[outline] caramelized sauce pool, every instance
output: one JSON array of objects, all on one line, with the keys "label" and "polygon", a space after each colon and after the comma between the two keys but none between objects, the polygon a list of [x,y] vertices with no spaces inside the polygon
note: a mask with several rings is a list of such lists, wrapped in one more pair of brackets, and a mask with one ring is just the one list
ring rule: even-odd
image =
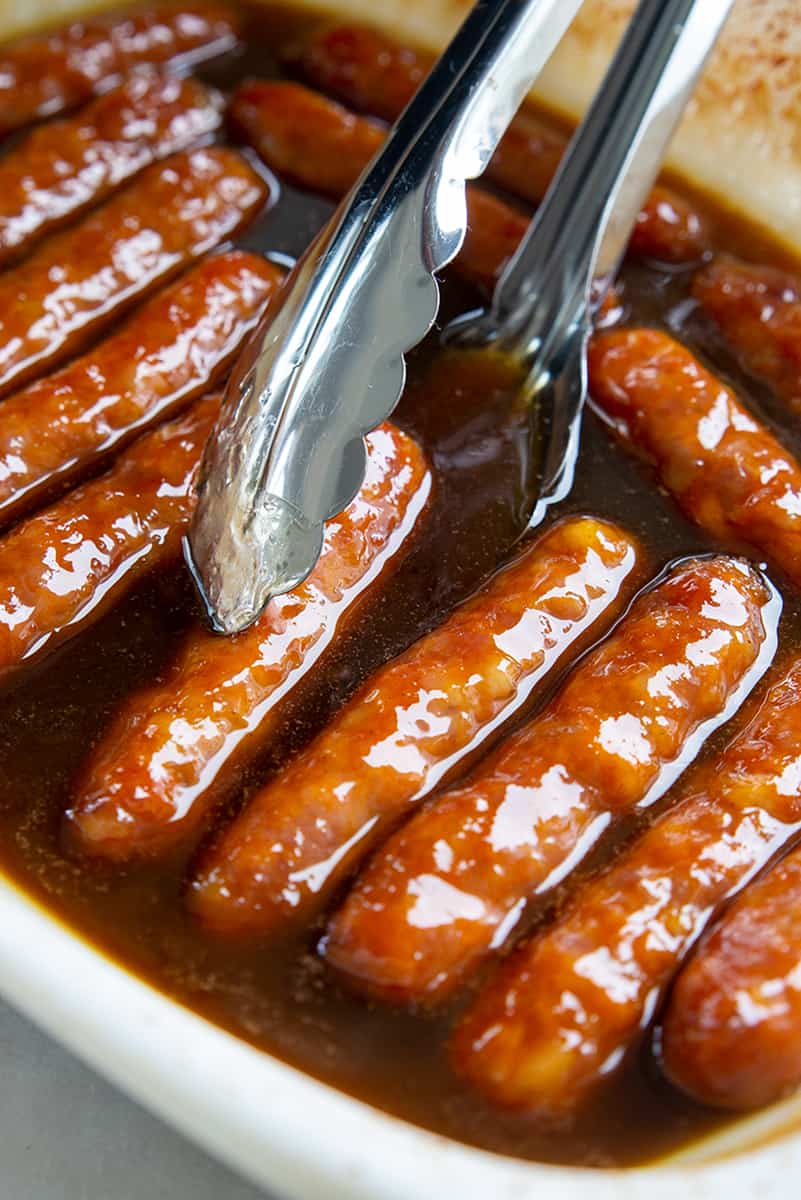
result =
[{"label": "caramelized sauce pool", "polygon": [[[273,1054],[381,1108],[442,1133],[491,1150],[544,1161],[611,1166],[651,1161],[724,1121],[671,1092],[642,1051],[630,1055],[623,1069],[572,1128],[562,1130],[496,1111],[453,1076],[444,1051],[445,1036],[465,996],[435,1016],[396,1011],[352,997],[337,986],[314,951],[319,928],[279,944],[235,945],[203,933],[185,913],[182,897],[186,855],[154,868],[115,868],[67,859],[58,841],[59,820],[84,753],[130,688],[159,676],[184,628],[198,618],[188,577],[178,568],[147,582],[99,625],[5,686],[0,697],[0,863],[7,874],[93,944],[171,996]],[[411,357],[409,384],[396,419],[424,445],[435,471],[436,497],[423,537],[374,604],[364,609],[344,641],[294,698],[268,751],[230,782],[221,820],[292,751],[303,745],[370,671],[435,625],[508,557],[525,524],[527,486],[534,467],[535,440],[515,394],[515,374],[496,360],[454,355],[459,386],[438,394],[426,384],[433,357],[442,354],[435,335]],[[574,493],[560,511],[585,511],[617,522],[644,541],[651,576],[677,557],[721,548],[685,521],[643,468],[613,442],[599,421],[588,413]],[[626,265],[623,291],[631,322],[669,328],[736,387],[797,455],[801,455],[801,432],[769,393],[741,374],[720,340],[688,299],[689,273]],[[327,203],[284,186],[279,204],[252,226],[238,244],[296,256],[332,209]],[[201,77],[227,88],[246,75],[277,73],[270,48],[297,32],[297,17],[269,9],[249,16],[249,50],[206,66]],[[779,260],[767,241],[756,244],[753,232],[709,213],[720,243],[754,261]],[[801,647],[801,605],[774,570],[772,577],[784,592],[783,649]],[[478,297],[450,282],[444,289],[443,318],[475,306]],[[559,895],[531,917],[540,921],[562,901]],[[721,732],[704,753],[712,753],[726,735]]]}]

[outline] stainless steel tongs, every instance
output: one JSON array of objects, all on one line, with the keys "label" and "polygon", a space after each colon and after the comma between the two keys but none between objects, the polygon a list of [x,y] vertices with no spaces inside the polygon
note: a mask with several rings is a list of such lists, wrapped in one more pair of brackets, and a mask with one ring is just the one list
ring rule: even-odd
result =
[{"label": "stainless steel tongs", "polygon": [[[232,634],[254,621],[272,596],[290,590],[310,572],[320,553],[324,522],[351,501],[365,476],[364,434],[389,415],[400,398],[405,378],[404,354],[425,336],[436,316],[439,299],[435,273],[457,254],[466,233],[466,180],[480,175],[523,98],[575,14],[582,0],[481,0],[394,127],[385,145],[291,275],[279,305],[257,331],[231,378],[218,424],[204,457],[197,508],[185,552],[215,629]],[[591,110],[580,127],[520,249],[506,268],[487,312],[461,322],[449,333],[476,344],[493,342],[523,363],[549,425],[539,499],[532,521],[570,489],[586,388],[585,349],[591,320],[617,270],[641,206],[659,170],[667,144],[734,0],[641,0]]]}]

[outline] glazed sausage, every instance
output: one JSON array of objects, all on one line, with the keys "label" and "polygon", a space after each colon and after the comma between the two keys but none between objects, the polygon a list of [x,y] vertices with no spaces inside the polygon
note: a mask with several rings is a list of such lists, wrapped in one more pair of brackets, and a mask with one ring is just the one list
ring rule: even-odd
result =
[{"label": "glazed sausage", "polygon": [[711,263],[695,276],[692,292],[717,325],[745,369],[755,376],[766,381],[795,412],[801,412],[801,281],[798,276],[782,270],[721,259]]},{"label": "glazed sausage", "polygon": [[40,238],[95,203],[150,164],[183,149],[216,131],[222,120],[219,96],[195,81],[170,78],[150,73],[134,75],[117,89],[93,101],[79,115],[40,126],[0,160],[0,265],[6,265]]},{"label": "glazed sausage", "polygon": [[198,61],[232,48],[238,39],[235,19],[231,11],[202,4],[183,7],[165,6],[124,15],[114,14],[79,21],[58,31],[33,35],[7,46],[0,55],[0,136],[40,118],[50,116],[76,106],[115,83],[140,64],[163,64],[175,59]]},{"label": "glazed sausage", "polygon": [[362,989],[395,1000],[424,1002],[445,997],[490,951],[502,944],[530,896],[541,894],[568,874],[616,818],[655,798],[678,767],[688,744],[727,716],[734,692],[753,684],[770,632],[766,613],[772,597],[761,576],[736,559],[715,558],[684,563],[657,587],[641,596],[617,630],[573,671],[565,687],[538,717],[513,735],[462,784],[438,796],[388,840],[366,868],[329,926],[325,952],[330,963]]},{"label": "glazed sausage", "polygon": [[620,330],[596,335],[591,341],[588,360],[592,399],[613,422],[617,431],[656,464],[662,482],[688,517],[717,538],[749,543],[776,562],[796,585],[801,584],[801,467],[771,433],[754,419],[729,388],[703,367],[688,350],[665,333],[649,330]]},{"label": "glazed sausage", "polygon": [[698,263],[710,253],[710,238],[704,219],[692,205],[680,195],[667,187],[657,184],[652,188],[640,211],[628,245],[628,255],[634,258],[649,259],[676,266]]},{"label": "glazed sausage", "polygon": [[[232,96],[228,115],[236,135],[253,146],[268,167],[302,187],[339,199],[350,189],[385,139],[385,128],[367,119],[355,116],[341,106],[295,83],[254,81],[241,85]],[[528,217],[478,188],[468,187],[469,232],[455,265],[463,278],[490,292],[506,263],[517,248],[528,226]]]},{"label": "glazed sausage", "polygon": [[391,123],[401,113],[430,71],[433,61],[432,56],[396,41],[373,26],[347,23],[339,25],[322,25],[299,42],[290,42],[281,50],[285,65],[321,91],[329,93],[358,112],[368,113]]},{"label": "glazed sausage", "polygon": [[190,905],[205,923],[219,929],[264,933],[279,925],[312,918],[339,882],[399,818],[431,792],[450,771],[513,714],[567,651],[615,615],[638,562],[638,549],[627,535],[607,523],[577,516],[557,524],[437,628],[371,677],[320,736],[260,791],[204,857],[189,894]]},{"label": "glazed sausage", "polygon": [[[377,29],[366,26],[347,24],[315,30],[299,49],[291,46],[285,58],[311,85],[329,93],[358,112],[370,114],[390,122],[395,121],[429,73],[433,60],[430,56],[398,43]],[[564,138],[547,130],[529,113],[520,113],[512,122],[487,169],[488,176],[503,187],[532,203],[538,203],[544,195],[558,166],[566,145]]]},{"label": "glazed sausage", "polygon": [[67,840],[88,854],[115,860],[165,852],[184,841],[201,825],[213,802],[212,785],[235,758],[263,743],[277,721],[279,705],[341,631],[359,601],[408,544],[427,503],[432,481],[424,457],[414,441],[386,424],[367,436],[368,466],[364,485],[350,506],[327,524],[323,551],[310,577],[291,593],[273,599],[259,621],[235,638],[221,638],[200,627],[190,634],[164,681],[131,697],[91,755],[67,818]]},{"label": "glazed sausage", "polygon": [[181,537],[194,505],[194,483],[203,445],[220,406],[217,397],[202,400],[188,415],[141,438],[122,455],[110,472],[75,490],[44,511],[20,524],[0,541],[0,676],[73,635],[89,621],[94,621],[147,570],[179,554]]},{"label": "glazed sausage", "polygon": [[280,269],[257,256],[239,251],[210,257],[142,306],[120,330],[87,354],[6,399],[0,406],[0,523],[7,523],[36,505],[59,484],[90,468],[100,456],[115,450],[145,426],[154,423],[205,390],[228,363],[284,277]]},{"label": "glazed sausage", "polygon": [[642,1035],[670,981],[697,937],[719,908],[796,835],[801,812],[798,764],[801,753],[801,660],[770,689],[750,722],[719,756],[692,778],[686,797],[659,820],[603,874],[580,893],[563,918],[513,956],[469,1012],[454,1041],[454,1059],[460,1071],[500,1103],[563,1116],[575,1111]]},{"label": "glazed sausage", "polygon": [[746,893],[724,917],[680,974],[667,1008],[661,1042],[663,1067],[671,1081],[701,1103],[732,1109],[748,1109],[772,1103],[801,1085],[801,852],[796,850]]},{"label": "glazed sausage", "polygon": [[0,274],[0,395],[35,374],[42,374],[104,328],[127,306],[232,233],[266,200],[266,184],[235,151],[215,147],[182,153],[146,169],[140,177],[79,223],[48,239],[21,265]]},{"label": "glazed sausage", "polygon": [[[293,64],[311,84],[329,92],[353,108],[394,122],[430,70],[432,58],[396,43],[378,30],[356,25],[345,25],[317,30],[293,57]],[[511,123],[487,169],[487,176],[506,190],[535,205],[540,202],[552,180],[567,144],[566,139],[547,130],[532,114],[522,111]],[[654,187],[641,212],[630,245],[630,253],[678,265],[699,260],[707,250],[707,238],[702,219],[689,203],[664,187]]]}]

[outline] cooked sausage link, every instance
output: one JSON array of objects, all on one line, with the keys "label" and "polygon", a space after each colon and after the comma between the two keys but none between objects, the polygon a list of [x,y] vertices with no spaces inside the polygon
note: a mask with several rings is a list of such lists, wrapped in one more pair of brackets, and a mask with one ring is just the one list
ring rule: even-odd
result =
[{"label": "cooked sausage link", "polygon": [[661,1044],[663,1066],[672,1082],[701,1103],[732,1109],[747,1109],[769,1104],[801,1086],[801,851],[794,851],[757,884],[751,886],[704,941],[679,976],[667,1007]]},{"label": "cooked sausage link", "polygon": [[646,258],[677,266],[699,262],[710,253],[709,235],[704,222],[697,210],[680,195],[661,185],[655,185],[648,195],[638,216],[628,247],[628,254],[635,258]]},{"label": "cooked sausage link", "polygon": [[53,647],[107,610],[145,571],[179,554],[181,537],[194,505],[194,483],[203,445],[220,406],[217,396],[202,400],[188,415],[139,439],[105,475],[73,491],[47,509],[25,521],[0,540],[0,676],[37,654]]},{"label": "cooked sausage link", "polygon": [[120,446],[141,428],[162,418],[206,389],[228,363],[284,277],[279,268],[257,256],[239,251],[210,257],[142,306],[119,331],[82,357],[6,399],[0,406],[0,522],[7,523],[38,504],[56,485],[88,469],[101,456]]},{"label": "cooked sausage link", "polygon": [[79,115],[47,124],[33,131],[23,142],[0,159],[0,265],[4,265],[57,226],[74,217],[146,167],[214,132],[222,121],[219,96],[191,79],[181,80],[149,73],[134,75],[120,87],[90,103]]},{"label": "cooked sausage link", "polygon": [[305,87],[287,82],[253,80],[241,84],[232,95],[229,105],[229,121],[237,136],[251,144],[267,165],[278,174],[303,187],[323,193],[333,199],[339,199],[353,186],[361,172],[383,143],[387,132],[381,124],[357,116]]},{"label": "cooked sausage link", "polygon": [[[316,31],[293,57],[293,63],[310,83],[327,91],[355,109],[392,121],[396,119],[429,71],[432,61],[429,57],[397,43],[379,31],[360,25],[343,25]],[[555,174],[566,146],[566,139],[548,130],[529,113],[522,112],[512,121],[487,169],[488,178],[534,205],[542,199]],[[702,219],[690,204],[664,187],[655,187],[647,199],[638,220],[629,249],[634,255],[676,264],[698,261],[707,249],[707,238]]]},{"label": "cooked sausage link", "polygon": [[589,346],[590,391],[597,405],[611,418],[620,434],[656,463],[662,481],[688,517],[717,538],[747,542],[774,560],[796,584],[801,584],[801,467],[775,437],[748,412],[731,390],[704,368],[687,349],[664,333],[650,330],[621,330],[596,335]]},{"label": "cooked sausage link", "polygon": [[801,664],[799,660],[767,693],[753,718],[718,758],[693,777],[684,799],[660,819],[602,875],[578,894],[575,903],[550,929],[517,952],[477,1001],[454,1040],[454,1059],[459,1069],[498,1102],[546,1113],[570,1113],[607,1076],[629,1047],[636,1044],[682,960],[715,912],[796,835],[801,809],[798,765],[801,752]]},{"label": "cooked sausage link", "polygon": [[224,148],[208,148],[182,153],[146,169],[139,178],[77,224],[48,239],[26,261],[0,275],[0,394],[55,365],[108,325],[126,307],[238,229],[265,200],[267,186],[238,153]]},{"label": "cooked sausage link", "polygon": [[455,268],[462,278],[490,294],[507,264],[518,248],[528,226],[528,219],[509,205],[478,188],[470,188],[468,196],[468,227],[462,248],[455,262]]},{"label": "cooked sausage link", "polygon": [[164,852],[186,840],[206,818],[213,800],[213,785],[234,760],[262,745],[277,722],[281,702],[342,630],[355,607],[410,541],[430,496],[431,478],[424,457],[414,442],[393,427],[385,424],[367,436],[368,458],[366,481],[349,507],[327,523],[323,551],[310,577],[291,593],[274,598],[256,624],[235,638],[222,638],[199,627],[189,634],[165,680],[131,696],[89,758],[68,817],[67,838],[87,853],[116,860]]},{"label": "cooked sausage link", "polygon": [[697,274],[693,283],[693,294],[719,327],[743,367],[755,376],[765,380],[795,412],[801,411],[801,281],[798,276],[782,270],[721,259],[713,262]]},{"label": "cooked sausage link", "polygon": [[615,819],[664,790],[690,737],[706,733],[726,716],[734,691],[752,684],[768,634],[765,613],[771,596],[761,576],[737,560],[718,558],[681,564],[659,586],[640,597],[618,629],[574,670],[564,688],[537,718],[512,736],[461,785],[437,797],[387,841],[359,878],[329,927],[326,954],[330,962],[364,989],[400,1000],[423,1001],[445,995],[506,937],[529,897],[542,893],[568,874]]},{"label": "cooked sausage link", "polygon": [[[230,100],[230,120],[237,134],[252,145],[269,168],[301,186],[338,199],[350,189],[385,139],[386,130],[376,123],[354,114],[308,89],[292,83],[254,81],[241,85]],[[455,266],[464,278],[489,291],[527,229],[528,217],[482,190],[468,187],[469,232]]]},{"label": "cooked sausage link", "polygon": [[430,71],[433,60],[429,54],[398,42],[373,26],[347,23],[339,25],[322,25],[299,43],[291,43],[282,51],[286,65],[305,79],[314,87],[331,94],[358,112],[367,113],[391,122],[401,113]]},{"label": "cooked sausage link", "polygon": [[127,14],[113,14],[81,20],[57,31],[29,36],[5,47],[0,56],[0,136],[44,116],[51,116],[79,104],[107,88],[140,64],[165,64],[179,57],[189,56],[196,61],[231,48],[237,41],[236,21],[231,11],[205,4],[194,4],[183,7],[164,6]]},{"label": "cooked sausage link", "polygon": [[[391,122],[399,116],[429,72],[433,61],[430,56],[398,43],[377,29],[366,26],[348,24],[318,29],[297,49],[291,48],[288,56],[291,65],[312,85],[331,94],[357,111],[370,114]],[[566,145],[564,138],[548,130],[530,114],[521,113],[512,121],[486,171],[497,183],[533,203],[542,199],[558,166]]]},{"label": "cooked sausage link", "polygon": [[253,798],[204,859],[190,891],[190,905],[206,923],[220,929],[263,933],[289,921],[308,920],[321,909],[334,887],[405,812],[417,803],[524,702],[529,694],[566,652],[618,610],[639,560],[636,544],[616,527],[584,516],[559,522],[441,625],[371,677],[320,736]]}]

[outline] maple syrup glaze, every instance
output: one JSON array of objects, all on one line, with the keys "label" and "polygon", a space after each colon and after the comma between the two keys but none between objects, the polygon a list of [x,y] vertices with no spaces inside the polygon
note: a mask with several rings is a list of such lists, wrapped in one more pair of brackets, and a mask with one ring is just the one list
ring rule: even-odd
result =
[{"label": "maple syrup glaze", "polygon": [[[470,987],[435,1012],[421,1013],[367,1001],[346,992],[315,952],[321,925],[260,943],[230,941],[205,929],[187,912],[183,895],[191,851],[177,849],[156,865],[109,865],[66,854],[60,838],[61,819],[85,754],[131,689],[162,677],[182,633],[199,619],[188,575],[178,566],[148,577],[101,621],[6,683],[0,696],[0,862],[5,873],[83,937],[167,994],[272,1054],[387,1111],[470,1144],[535,1160],[609,1166],[647,1162],[701,1135],[727,1118],[689,1103],[660,1078],[644,1047],[638,1047],[577,1121],[566,1127],[496,1110],[452,1073],[444,1047],[455,1016],[474,992]],[[525,525],[528,483],[535,475],[536,438],[515,392],[517,378],[506,364],[439,348],[436,332],[410,357],[409,384],[394,419],[425,448],[434,473],[434,499],[421,537],[388,582],[288,700],[267,749],[227,781],[217,821],[221,825],[293,750],[302,747],[369,673],[430,629],[509,558]],[[587,414],[575,491],[553,516],[584,512],[615,522],[641,541],[650,578],[678,557],[744,548],[711,539],[683,518],[648,467],[632,458],[592,413]],[[670,330],[735,389],[796,455],[801,455],[801,432],[796,419],[762,386],[744,375],[712,324],[691,300],[692,269],[625,264],[622,289],[628,322]],[[277,9],[244,10],[247,49],[201,66],[198,77],[227,91],[244,77],[278,75],[275,47],[298,35],[311,19]],[[279,200],[236,241],[237,246],[296,256],[332,210],[331,203],[283,185]],[[703,210],[716,245],[750,260],[787,265],[768,239],[721,213]],[[623,823],[618,836],[530,916],[530,925],[543,920],[627,838],[669,804],[670,794],[644,816]],[[801,602],[779,571],[770,570],[786,601],[781,628],[782,653],[801,648]],[[444,285],[442,321],[479,303],[478,295],[449,277]],[[702,752],[707,758],[731,735],[731,724],[714,736]],[[556,683],[552,681],[527,704],[525,715],[537,710]],[[459,386],[431,387],[449,369]],[[442,368],[442,353],[454,356],[451,368]]]}]

